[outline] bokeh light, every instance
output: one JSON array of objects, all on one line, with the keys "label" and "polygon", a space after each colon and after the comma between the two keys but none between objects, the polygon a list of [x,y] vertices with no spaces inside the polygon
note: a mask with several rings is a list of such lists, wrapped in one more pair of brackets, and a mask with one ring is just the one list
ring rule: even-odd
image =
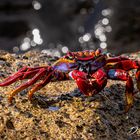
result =
[{"label": "bokeh light", "polygon": [[101,34],[99,37],[100,41],[106,41],[107,39],[105,35],[106,34]]},{"label": "bokeh light", "polygon": [[86,33],[83,37],[83,41],[88,42],[91,38],[91,34],[90,33]]},{"label": "bokeh light", "polygon": [[26,50],[30,49],[30,47],[31,47],[29,42],[23,42],[20,47],[21,50],[24,51],[28,51]]},{"label": "bokeh light", "polygon": [[14,46],[13,49],[14,54],[15,53],[19,52],[19,50],[18,46]]},{"label": "bokeh light", "polygon": [[110,21],[106,18],[103,18],[102,20],[102,24],[107,25],[109,22]]},{"label": "bokeh light", "polygon": [[35,28],[35,30],[34,28],[32,32],[33,36],[33,40],[36,44],[41,45],[43,43],[43,39],[41,38],[39,29]]},{"label": "bokeh light", "polygon": [[35,0],[32,2],[32,4],[35,10],[40,10],[42,6],[41,3]]},{"label": "bokeh light", "polygon": [[106,9],[102,10],[102,15],[105,16],[110,16],[112,12],[111,9],[107,8],[109,9]]},{"label": "bokeh light", "polygon": [[69,50],[67,46],[63,46],[62,48],[62,52],[65,53],[67,53]]},{"label": "bokeh light", "polygon": [[100,42],[100,46],[102,49],[106,49],[107,45],[107,43],[103,42],[101,44]]}]

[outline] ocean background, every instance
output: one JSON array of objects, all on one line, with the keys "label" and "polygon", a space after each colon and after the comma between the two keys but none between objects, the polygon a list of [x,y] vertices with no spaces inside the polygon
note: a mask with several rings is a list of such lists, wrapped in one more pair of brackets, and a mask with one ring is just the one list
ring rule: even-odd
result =
[{"label": "ocean background", "polygon": [[54,0],[27,0],[29,1],[17,0],[12,1],[8,0],[1,0],[0,5],[0,49],[8,51],[12,53],[17,53],[17,54],[26,52],[30,50],[37,49],[41,50],[49,55],[60,56],[64,54],[68,51],[78,51],[87,49],[90,50],[94,50],[98,48],[102,48],[104,52],[105,50],[115,54],[121,54],[127,52],[133,52],[140,51],[140,0],[116,0],[118,1],[112,0],[60,0],[62,1]]}]

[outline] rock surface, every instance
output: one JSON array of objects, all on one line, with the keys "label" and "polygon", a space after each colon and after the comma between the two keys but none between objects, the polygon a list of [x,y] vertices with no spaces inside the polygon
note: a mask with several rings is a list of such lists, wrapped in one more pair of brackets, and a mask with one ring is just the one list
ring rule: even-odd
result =
[{"label": "rock surface", "polygon": [[[15,96],[12,105],[9,104],[7,100],[7,93],[17,86],[20,82],[15,83],[7,87],[0,87],[0,139],[5,140],[47,140],[113,140],[118,140],[131,139],[136,140],[140,139],[140,100],[135,99],[134,107],[127,113],[123,113],[125,101],[124,100],[125,82],[108,80],[108,83],[106,87],[102,92],[97,95],[93,97],[88,97],[81,95],[74,81],[70,81],[58,82],[50,83],[34,95],[32,102],[29,101],[26,92],[27,94],[28,88]],[[22,55],[18,55],[10,54],[6,52],[1,52],[0,57],[0,79],[1,81],[6,77],[16,71],[20,68],[25,65],[31,66],[46,65],[51,63],[49,58],[37,51],[33,51]],[[132,54],[129,54],[129,57],[137,59],[140,58],[140,52]],[[135,84],[135,77],[134,82]]]}]

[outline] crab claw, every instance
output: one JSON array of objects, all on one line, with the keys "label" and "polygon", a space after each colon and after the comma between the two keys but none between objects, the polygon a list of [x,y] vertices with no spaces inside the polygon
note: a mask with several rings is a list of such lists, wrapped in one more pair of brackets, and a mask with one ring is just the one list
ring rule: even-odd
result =
[{"label": "crab claw", "polygon": [[85,94],[86,95],[91,96],[92,94],[92,89],[93,91],[92,86],[90,83],[90,82],[87,77],[88,77],[87,73],[81,71],[75,70],[73,72],[72,70],[69,74],[70,77],[76,81],[77,85],[81,92]]},{"label": "crab claw", "polygon": [[107,82],[107,79],[105,75],[104,75],[102,70],[99,70],[91,76],[90,76],[86,73],[81,71],[75,70],[69,73],[70,77],[76,81],[77,85],[81,92],[88,96],[91,96],[98,93],[99,92],[104,88]]}]

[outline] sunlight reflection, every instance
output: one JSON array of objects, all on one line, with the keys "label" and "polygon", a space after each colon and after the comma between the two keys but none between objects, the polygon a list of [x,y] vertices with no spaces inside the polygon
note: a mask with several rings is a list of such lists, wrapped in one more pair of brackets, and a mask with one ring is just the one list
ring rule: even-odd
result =
[{"label": "sunlight reflection", "polygon": [[100,42],[100,46],[102,49],[106,49],[107,45],[107,43],[103,42],[101,44]]},{"label": "sunlight reflection", "polygon": [[51,56],[60,57],[61,56],[60,52],[58,50],[54,50],[52,53],[53,55]]},{"label": "sunlight reflection", "polygon": [[36,10],[40,10],[42,6],[41,3],[35,0],[35,1],[32,2],[33,8]]},{"label": "sunlight reflection", "polygon": [[103,10],[102,11],[102,15],[105,16],[110,16],[112,12],[111,9],[105,9]]},{"label": "sunlight reflection", "polygon": [[102,23],[102,24],[106,25],[109,24],[109,20],[107,18],[103,18]]},{"label": "sunlight reflection", "polygon": [[83,39],[86,43],[87,42],[91,39],[91,34],[90,33],[86,33],[83,37]]},{"label": "sunlight reflection", "polygon": [[79,41],[81,44],[84,43],[83,37],[79,37]]},{"label": "sunlight reflection", "polygon": [[105,9],[103,10],[102,11],[102,15],[103,15],[102,19],[98,21],[98,22],[95,26],[95,28],[94,33],[96,38],[100,41],[99,44],[100,48],[102,48],[105,52],[107,49],[107,41],[106,43],[107,39],[107,35],[106,37],[107,33],[108,33],[112,31],[112,27],[110,26],[109,19],[111,15],[112,11],[111,9]]},{"label": "sunlight reflection", "polygon": [[13,52],[15,53],[19,52],[19,48],[16,46],[13,47]]},{"label": "sunlight reflection", "polygon": [[65,47],[62,47],[62,51],[63,53],[67,53],[69,50],[67,46],[63,46]]},{"label": "sunlight reflection", "polygon": [[112,31],[112,27],[110,26],[106,26],[105,28],[106,32],[111,32]]},{"label": "sunlight reflection", "polygon": [[34,28],[32,32],[33,36],[33,40],[36,44],[41,45],[43,43],[43,39],[41,38],[39,29],[35,28],[35,30]]},{"label": "sunlight reflection", "polygon": [[30,49],[30,47],[31,47],[29,42],[23,42],[20,47],[21,50],[24,51],[28,51],[26,50]]},{"label": "sunlight reflection", "polygon": [[107,40],[105,35],[103,34],[99,36],[100,41],[106,41]]}]

